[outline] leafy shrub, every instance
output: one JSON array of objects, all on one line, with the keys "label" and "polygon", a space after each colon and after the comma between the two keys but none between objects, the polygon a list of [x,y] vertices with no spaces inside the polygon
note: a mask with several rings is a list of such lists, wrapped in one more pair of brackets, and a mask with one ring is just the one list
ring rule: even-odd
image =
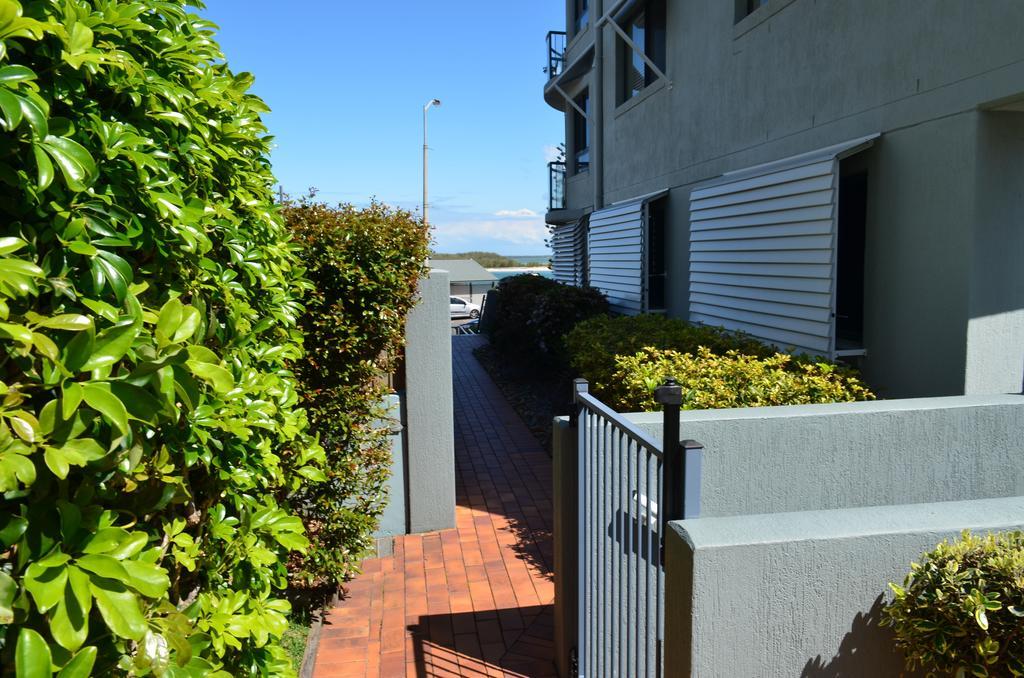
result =
[{"label": "leafy shrub", "polygon": [[492,342],[501,351],[512,356],[528,357],[532,360],[540,359],[556,363],[563,362],[567,359],[562,337],[582,320],[608,313],[607,299],[596,289],[571,286],[541,276],[521,275],[504,278],[498,285],[496,303],[485,311],[490,317],[485,325],[491,333]]},{"label": "leafy shrub", "polygon": [[278,643],[290,605],[275,596],[287,583],[286,559],[307,545],[301,521],[280,503],[306,480],[320,478],[321,449],[305,436],[306,421],[287,362],[301,356],[296,320],[304,281],[284,225],[273,209],[263,102],[247,92],[253,78],[228,70],[209,23],[188,12],[182,0],[25,0],[0,0],[0,208],[4,216],[0,246],[0,493],[0,663],[21,675],[158,674],[178,677],[291,674],[289,659]]},{"label": "leafy shrub", "polygon": [[965,530],[960,540],[951,543],[945,540],[922,558],[921,563],[913,563],[903,585],[889,584],[896,596],[883,612],[883,623],[894,628],[897,645],[905,651],[908,668],[920,667],[934,675],[979,676],[1024,676],[1024,533],[1014,532],[978,537]]},{"label": "leafy shrub", "polygon": [[646,348],[630,356],[615,356],[616,370],[605,390],[606,401],[619,411],[649,411],[659,409],[652,392],[669,377],[675,378],[682,387],[684,409],[706,409],[839,402],[872,399],[872,395],[856,378],[835,365],[825,362],[798,362],[790,355],[778,353],[764,359],[730,350],[718,356],[706,347],[699,347],[696,354]]},{"label": "leafy shrub", "polygon": [[341,581],[354,572],[371,541],[370,536],[385,505],[385,483],[389,474],[391,456],[388,430],[374,423],[380,419],[379,403],[388,390],[384,377],[393,369],[404,339],[405,318],[413,304],[419,278],[424,274],[429,236],[425,225],[409,213],[375,203],[363,210],[347,205],[333,207],[307,199],[287,207],[283,214],[297,241],[302,244],[315,288],[303,299],[307,310],[299,320],[305,335],[306,358],[295,363],[302,403],[308,412],[312,431],[318,434],[327,456],[327,482],[307,486],[292,499],[307,526],[313,544],[306,556],[294,562],[294,575],[313,582]]},{"label": "leafy shrub", "polygon": [[590,389],[597,397],[608,399],[614,397],[608,389],[616,385],[615,373],[617,369],[616,356],[632,356],[645,347],[674,350],[679,353],[696,353],[701,346],[718,355],[733,350],[748,355],[766,358],[776,354],[774,349],[749,336],[715,327],[691,325],[685,321],[656,314],[645,314],[637,316],[597,316],[579,323],[565,337],[565,345],[574,374],[590,381]]}]

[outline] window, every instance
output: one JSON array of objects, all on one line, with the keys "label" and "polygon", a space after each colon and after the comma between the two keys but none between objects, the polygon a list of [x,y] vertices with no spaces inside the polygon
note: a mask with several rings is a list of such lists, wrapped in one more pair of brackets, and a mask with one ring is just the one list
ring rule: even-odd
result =
[{"label": "window", "polygon": [[658,77],[657,73],[647,62],[644,57],[648,59],[664,73],[666,58],[666,0],[651,0],[639,11],[621,24],[624,31],[632,42],[632,46],[624,40],[619,39],[619,48],[621,69],[620,80],[619,103],[622,103],[637,95],[647,86],[653,83]]},{"label": "window", "polygon": [[573,107],[573,121],[572,125],[574,162],[574,174],[589,171],[589,130],[588,119],[590,111],[589,106],[589,93],[585,91],[575,99],[574,103],[588,115],[583,115]]},{"label": "window", "polygon": [[768,0],[736,0],[736,10],[735,21],[738,22],[747,16],[751,14],[761,7],[768,4]]},{"label": "window", "polygon": [[575,33],[579,33],[586,27],[588,20],[589,0],[573,0]]}]

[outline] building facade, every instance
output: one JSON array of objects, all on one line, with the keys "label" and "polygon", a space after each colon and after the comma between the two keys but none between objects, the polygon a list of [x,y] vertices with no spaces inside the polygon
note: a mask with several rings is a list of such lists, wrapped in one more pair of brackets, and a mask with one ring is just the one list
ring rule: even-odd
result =
[{"label": "building facade", "polygon": [[1020,392],[1024,383],[1024,38],[1024,3],[1014,0],[927,0],[913,3],[888,0],[567,0],[567,31],[550,34],[545,101],[566,114],[566,161],[552,168],[552,203],[546,219],[553,226],[554,268],[559,280],[601,288],[620,313],[656,312],[745,331],[781,347],[858,362],[868,382],[884,397]]}]

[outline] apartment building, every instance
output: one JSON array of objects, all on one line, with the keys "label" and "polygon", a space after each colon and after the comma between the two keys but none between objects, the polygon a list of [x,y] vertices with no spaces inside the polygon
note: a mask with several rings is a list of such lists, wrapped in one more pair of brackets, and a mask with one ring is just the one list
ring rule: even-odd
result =
[{"label": "apartment building", "polygon": [[545,101],[565,114],[566,160],[551,166],[552,199],[549,211],[556,277],[565,282],[598,286],[621,313],[662,312],[692,321],[742,330],[780,347],[858,363],[870,384],[884,397],[1020,392],[1024,383],[1024,1],[998,0],[566,0],[566,31],[550,33]]}]

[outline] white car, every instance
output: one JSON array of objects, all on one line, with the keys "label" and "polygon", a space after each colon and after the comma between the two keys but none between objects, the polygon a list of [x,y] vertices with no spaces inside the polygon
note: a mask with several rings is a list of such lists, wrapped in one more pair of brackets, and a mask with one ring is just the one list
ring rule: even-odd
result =
[{"label": "white car", "polygon": [[480,306],[460,297],[450,296],[450,314],[451,318],[468,317],[472,319],[480,318]]}]

